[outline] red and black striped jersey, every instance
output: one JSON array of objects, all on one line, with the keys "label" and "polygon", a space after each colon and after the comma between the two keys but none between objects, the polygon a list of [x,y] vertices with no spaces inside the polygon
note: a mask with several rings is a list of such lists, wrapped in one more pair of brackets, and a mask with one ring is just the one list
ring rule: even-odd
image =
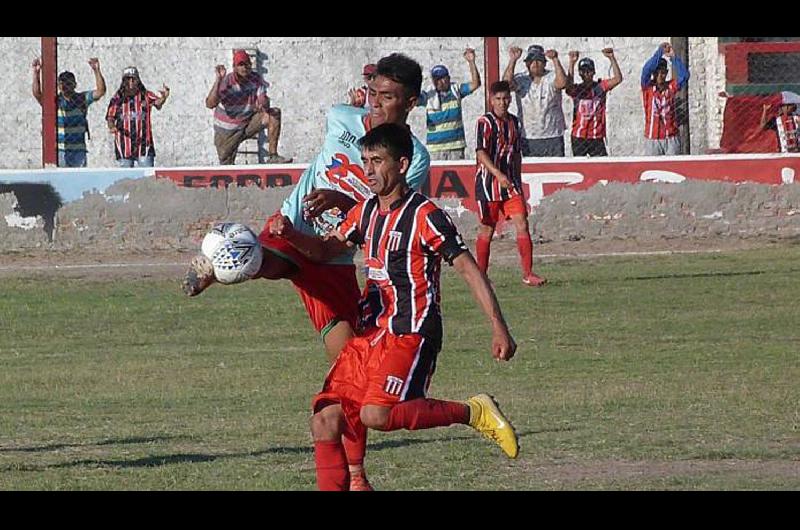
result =
[{"label": "red and black striped jersey", "polygon": [[521,169],[515,161],[521,154],[521,144],[520,123],[517,117],[510,113],[502,120],[490,112],[478,118],[477,127],[477,145],[476,149],[485,151],[494,164],[508,177],[514,188],[508,189],[501,187],[496,177],[482,164],[478,162],[475,185],[475,199],[483,201],[503,201],[522,193],[521,174]]},{"label": "red and black striped jersey", "polygon": [[111,99],[107,111],[106,120],[115,123],[115,154],[117,159],[125,158],[125,159],[149,156],[155,156],[155,152],[151,124],[151,117],[152,109],[159,96],[150,91],[142,92],[141,91],[132,96],[126,96],[118,93]]},{"label": "red and black striped jersey", "polygon": [[393,203],[388,211],[381,211],[377,195],[354,206],[337,230],[350,241],[363,248],[367,277],[362,304],[362,320],[385,329],[394,334],[418,333],[433,341],[440,341],[442,333],[440,306],[440,274],[442,257],[451,265],[453,259],[468,249],[449,216],[419,192],[408,191],[405,196]]},{"label": "red and black striped jersey", "polygon": [[665,91],[659,91],[653,83],[642,87],[643,102],[645,117],[645,127],[644,136],[649,139],[663,139],[678,135],[678,130],[675,106],[675,98],[679,90],[678,80],[673,79],[667,83]]},{"label": "red and black striped jersey", "polygon": [[582,84],[574,84],[566,89],[566,93],[573,98],[573,119],[571,136],[576,138],[593,139],[603,139],[606,135],[606,103],[609,90],[609,81],[605,79],[594,81],[589,85]]}]

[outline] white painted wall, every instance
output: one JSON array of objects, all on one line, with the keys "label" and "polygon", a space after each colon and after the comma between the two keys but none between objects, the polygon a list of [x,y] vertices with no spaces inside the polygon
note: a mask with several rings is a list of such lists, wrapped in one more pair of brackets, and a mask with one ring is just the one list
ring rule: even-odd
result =
[{"label": "white painted wall", "polygon": [[[79,90],[93,89],[93,75],[87,63],[88,57],[99,56],[109,93],[89,109],[89,120],[93,136],[88,145],[90,167],[105,167],[114,165],[112,141],[104,123],[105,109],[119,84],[122,68],[136,64],[147,87],[155,91],[165,82],[171,89],[171,96],[161,112],[155,111],[153,120],[158,166],[175,166],[217,164],[213,140],[212,113],[203,102],[214,79],[214,64],[230,64],[233,47],[258,48],[265,58],[266,77],[273,104],[282,108],[284,119],[279,152],[307,163],[316,153],[323,137],[325,112],[332,104],[346,100],[347,87],[359,84],[362,65],[398,50],[419,61],[425,73],[424,86],[430,86],[429,68],[437,63],[447,64],[454,82],[469,81],[469,71],[462,52],[468,46],[476,49],[479,69],[485,83],[483,37],[365,37],[145,37],[58,37],[59,72],[68,68],[76,74]],[[600,50],[608,45],[614,47],[626,80],[610,94],[608,104],[609,152],[613,155],[634,155],[643,153],[643,118],[639,78],[642,64],[667,37],[502,37],[501,42],[501,74],[507,63],[507,47],[514,43],[524,49],[533,42],[559,51],[563,65],[568,65],[567,51],[575,49],[595,60],[599,77],[609,77],[610,69]],[[41,166],[41,109],[30,94],[31,76],[30,63],[40,52],[40,37],[6,37],[0,39],[0,67],[11,74],[0,97],[4,112],[0,114],[0,129],[5,137],[0,145],[0,168],[35,168]],[[721,107],[716,94],[724,85],[724,73],[716,49],[716,38],[691,38],[690,42],[692,151],[698,153],[718,143],[721,126]],[[468,144],[475,145],[474,122],[485,111],[482,90],[464,100],[465,124]],[[424,140],[424,111],[419,107],[409,118],[413,131]],[[570,122],[573,102],[564,96],[564,113]],[[520,60],[516,71],[523,72],[524,65]]]}]

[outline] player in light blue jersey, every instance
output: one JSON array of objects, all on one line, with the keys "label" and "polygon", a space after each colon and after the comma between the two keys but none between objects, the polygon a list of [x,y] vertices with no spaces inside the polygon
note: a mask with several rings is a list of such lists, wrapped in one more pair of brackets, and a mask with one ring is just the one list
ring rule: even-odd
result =
[{"label": "player in light blue jersey", "polygon": [[[404,55],[395,53],[381,59],[377,64],[376,75],[368,94],[369,110],[345,105],[334,105],[328,113],[325,139],[321,152],[304,173],[281,209],[268,219],[259,237],[264,251],[261,269],[255,277],[269,279],[289,279],[293,283],[305,306],[313,325],[322,336],[329,361],[333,361],[354,332],[359,315],[358,304],[360,293],[352,254],[338,257],[327,263],[315,263],[295,247],[303,245],[304,238],[316,238],[324,235],[344,218],[347,211],[359,202],[371,196],[361,163],[361,152],[357,142],[368,130],[384,123],[392,123],[407,126],[407,116],[416,105],[422,82],[422,70],[417,62]],[[363,459],[366,443],[366,430],[361,437],[344,441],[351,477],[351,490],[371,489],[363,471]],[[201,254],[194,258],[183,282],[183,289],[190,297],[199,294],[215,281],[211,262]],[[407,182],[416,190],[421,189],[428,177],[430,157],[422,142],[413,137],[414,151]]]}]

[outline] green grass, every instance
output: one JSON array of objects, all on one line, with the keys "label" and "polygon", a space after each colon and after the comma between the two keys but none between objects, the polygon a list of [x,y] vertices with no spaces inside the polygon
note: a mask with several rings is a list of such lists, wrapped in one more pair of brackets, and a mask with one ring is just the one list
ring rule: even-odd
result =
[{"label": "green grass", "polygon": [[[371,434],[366,466],[378,489],[434,490],[493,489],[800,489],[800,309],[800,247],[729,253],[560,261],[538,267],[551,284],[539,290],[523,287],[514,268],[494,268],[489,271],[520,350],[512,363],[500,365],[489,358],[490,330],[462,281],[449,269],[444,272],[445,345],[431,389],[432,398],[463,399],[482,390],[493,393],[520,433],[521,458],[509,462],[497,448],[465,427]],[[0,490],[311,490],[316,486],[308,423],[309,400],[319,388],[327,370],[322,348],[290,283],[258,281],[236,287],[214,287],[195,300],[182,297],[176,280],[103,281],[40,277],[35,279],[5,278],[0,286]]]}]

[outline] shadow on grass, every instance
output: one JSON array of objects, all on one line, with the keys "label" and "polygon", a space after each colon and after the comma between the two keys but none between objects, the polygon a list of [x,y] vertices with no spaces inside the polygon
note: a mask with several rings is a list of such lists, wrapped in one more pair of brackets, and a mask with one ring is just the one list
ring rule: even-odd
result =
[{"label": "shadow on grass", "polygon": [[[313,449],[310,445],[299,447],[271,447],[266,449],[244,453],[233,453],[211,454],[188,453],[146,457],[129,460],[114,460],[84,459],[42,466],[16,465],[3,466],[0,471],[4,472],[13,471],[42,471],[48,469],[59,469],[76,467],[113,468],[121,469],[155,467],[175,464],[212,462],[218,460],[257,457],[270,454],[313,454]],[[406,438],[387,440],[376,443],[368,444],[368,452],[418,445],[451,441],[474,440],[481,439],[475,435],[437,438]],[[141,438],[128,438],[120,440],[108,440],[92,444],[80,444],[56,446],[45,446],[50,448],[71,447],[81,447],[93,445],[107,445],[115,443],[144,443],[169,439],[171,437],[143,437]],[[559,432],[575,430],[574,428],[555,428],[549,429],[533,430],[519,433],[518,438],[524,438],[533,435],[551,432]],[[46,450],[42,448],[32,448],[28,450]]]},{"label": "shadow on grass", "polygon": [[171,440],[175,440],[186,439],[186,436],[153,436],[151,437],[141,437],[113,438],[96,442],[82,443],[72,443],[50,444],[38,446],[18,447],[0,447],[0,452],[39,452],[54,451],[67,448],[87,447],[94,446],[114,445],[137,444],[150,443]]}]

